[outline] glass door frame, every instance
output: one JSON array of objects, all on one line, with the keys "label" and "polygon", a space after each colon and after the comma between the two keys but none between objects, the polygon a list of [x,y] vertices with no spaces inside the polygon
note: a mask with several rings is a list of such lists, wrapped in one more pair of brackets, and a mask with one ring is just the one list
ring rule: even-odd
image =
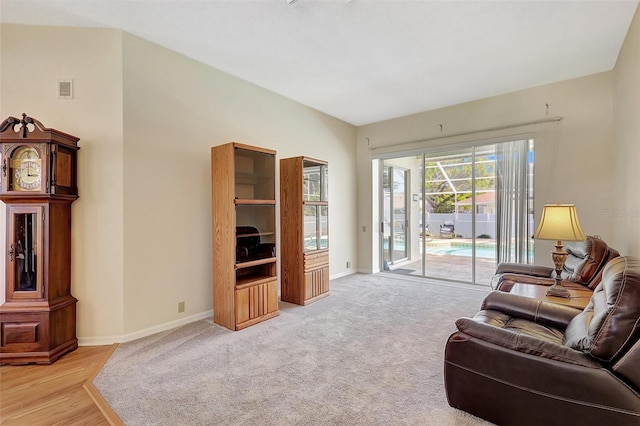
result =
[{"label": "glass door frame", "polygon": [[[472,196],[468,197],[471,202],[470,209],[471,247],[470,264],[471,268],[470,272],[471,278],[468,283],[473,284],[477,284],[477,234],[476,230],[477,224],[476,198],[477,194],[476,182],[477,174],[477,153],[478,149],[485,150],[487,147],[495,145],[492,142],[487,144],[473,144],[460,147],[440,147],[436,149],[424,149],[421,153],[421,157],[420,166],[422,170],[421,192],[421,199],[426,200],[427,196],[426,180],[425,182],[424,173],[428,160],[444,155],[453,156],[459,152],[461,156],[470,156],[470,186],[468,190]],[[427,270],[428,265],[427,260],[427,242],[424,237],[421,242],[422,277],[450,281],[454,281],[458,282],[458,280],[442,276],[430,275]],[[423,200],[423,207],[421,210],[422,223],[426,225],[427,219],[426,205]]]},{"label": "glass door frame", "polygon": [[[19,205],[9,205],[7,211],[7,252],[9,258],[7,264],[6,300],[31,299],[42,299],[46,293],[43,286],[44,232],[43,216],[45,212],[45,206],[41,204],[35,204],[29,205],[21,204]],[[21,275],[28,266],[32,268],[34,284],[33,288],[25,289],[20,288]],[[27,223],[20,223],[18,216],[31,216],[31,230],[26,230]],[[26,238],[27,231],[30,236],[20,251],[19,247],[22,245],[19,237]],[[27,257],[31,257],[31,262],[28,261]],[[26,247],[29,242],[31,247]]]},{"label": "glass door frame", "polygon": [[[380,262],[386,270],[388,265],[393,265],[408,260],[411,241],[409,229],[410,229],[409,222],[410,202],[408,194],[409,184],[411,176],[408,168],[399,166],[386,164],[384,160],[380,162],[379,172],[380,186],[380,236],[381,240],[380,251]],[[401,171],[404,179],[403,185],[404,203],[404,219],[402,236],[404,241],[404,256],[395,259],[395,244],[396,236],[394,195],[394,182],[396,170]],[[389,169],[389,182],[390,186],[389,197],[389,231],[388,246],[385,251],[385,233],[384,229],[385,225],[385,195],[384,172],[385,168]],[[389,252],[389,260],[385,259],[385,252]]]}]

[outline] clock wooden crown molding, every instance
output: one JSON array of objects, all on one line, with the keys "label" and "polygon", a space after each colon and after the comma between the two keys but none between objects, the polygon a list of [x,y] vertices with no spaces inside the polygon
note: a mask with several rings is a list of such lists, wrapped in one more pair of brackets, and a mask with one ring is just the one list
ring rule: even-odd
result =
[{"label": "clock wooden crown molding", "polygon": [[8,117],[0,125],[0,154],[2,158],[0,180],[0,199],[5,202],[10,199],[27,197],[32,198],[61,198],[74,199],[78,197],[76,162],[79,138],[57,130],[46,127],[39,121],[22,113],[22,118]]},{"label": "clock wooden crown molding", "polygon": [[49,364],[65,354],[77,348],[76,327],[76,300],[71,293],[71,205],[78,198],[77,179],[77,155],[79,138],[44,126],[37,120],[23,114],[21,119],[9,117],[0,123],[0,198],[6,205],[6,218],[5,277],[4,281],[5,303],[0,306],[0,364]]}]

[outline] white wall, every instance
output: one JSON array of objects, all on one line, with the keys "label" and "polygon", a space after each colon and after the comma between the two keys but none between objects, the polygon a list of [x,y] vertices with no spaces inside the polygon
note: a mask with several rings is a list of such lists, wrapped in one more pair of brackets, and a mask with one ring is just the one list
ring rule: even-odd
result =
[{"label": "white wall", "polygon": [[[277,149],[277,159],[304,154],[330,162],[330,272],[333,277],[352,272],[356,264],[356,232],[355,127],[121,31],[2,25],[0,118],[25,112],[52,127],[79,137],[79,199],[73,205],[72,293],[78,298],[77,332],[81,344],[100,344],[133,339],[211,313],[212,289],[210,146],[235,141]],[[57,78],[74,78],[75,99],[59,100],[56,95]],[[184,300],[187,311],[178,314],[177,303]],[[354,266],[347,270],[345,261],[351,261]],[[6,235],[2,226],[2,247]]]},{"label": "white wall", "polygon": [[622,253],[640,256],[640,191],[638,187],[640,180],[640,168],[637,163],[640,158],[640,7],[638,7],[615,66],[614,73],[614,92],[615,144],[612,148],[615,153],[613,172],[614,180],[612,185],[614,196],[614,200],[610,214],[605,220],[612,222],[614,230],[614,239],[616,246]]},{"label": "white wall", "polygon": [[[375,197],[371,182],[371,158],[381,153],[432,148],[476,140],[501,140],[525,135],[535,137],[535,178],[536,218],[545,203],[576,203],[582,227],[587,234],[598,234],[615,246],[612,222],[605,218],[606,211],[615,205],[612,192],[613,156],[612,144],[614,140],[612,92],[613,72],[608,72],[516,92],[364,126],[358,128],[358,238],[359,268],[365,272],[378,271],[377,258],[379,253],[371,251],[378,236]],[[561,117],[561,121],[555,123],[537,124],[452,137],[447,136],[552,118]],[[552,265],[547,251],[552,249],[551,243],[538,241],[536,263]]]},{"label": "white wall", "polygon": [[[79,137],[78,170],[79,198],[72,206],[72,294],[79,299],[77,307],[77,335],[87,338],[98,336],[118,336],[122,329],[123,263],[122,142],[122,87],[121,32],[113,30],[91,30],[13,25],[1,25],[0,68],[1,95],[0,100],[0,121],[9,116],[19,117],[23,112],[41,121],[44,125]],[[70,100],[57,98],[58,79],[74,79],[74,98]],[[0,247],[5,247],[5,206],[0,202]],[[1,276],[4,281],[4,264]]]}]

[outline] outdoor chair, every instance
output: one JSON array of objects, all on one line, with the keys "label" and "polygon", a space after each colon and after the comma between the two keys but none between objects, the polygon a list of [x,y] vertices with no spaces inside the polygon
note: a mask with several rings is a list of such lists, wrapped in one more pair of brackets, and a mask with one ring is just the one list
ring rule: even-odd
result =
[{"label": "outdoor chair", "polygon": [[445,220],[443,225],[440,225],[440,237],[454,238],[455,236],[455,230],[454,221],[449,221]]}]

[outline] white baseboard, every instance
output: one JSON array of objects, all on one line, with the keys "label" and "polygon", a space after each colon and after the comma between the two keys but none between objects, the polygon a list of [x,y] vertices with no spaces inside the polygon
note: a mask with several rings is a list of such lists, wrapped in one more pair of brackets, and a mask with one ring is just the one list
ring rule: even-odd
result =
[{"label": "white baseboard", "polygon": [[[213,310],[209,310],[198,314],[172,321],[148,328],[124,335],[118,336],[79,337],[78,338],[79,346],[92,346],[111,345],[115,343],[123,343],[143,338],[161,332],[165,331],[203,319],[212,318],[213,314]],[[370,274],[370,271],[356,270],[351,269],[341,273],[331,275],[329,279],[335,279],[357,273],[365,273]]]},{"label": "white baseboard", "polygon": [[354,274],[358,272],[359,271],[353,270],[348,270],[346,271],[341,273],[330,275],[330,280],[335,279],[346,276]]},{"label": "white baseboard", "polygon": [[88,337],[84,337],[78,336],[78,346],[99,346],[112,345],[121,341],[119,336],[108,336]]},{"label": "white baseboard", "polygon": [[213,310],[207,311],[176,320],[124,335],[118,336],[81,337],[78,337],[78,342],[79,346],[90,346],[111,345],[115,343],[123,343],[135,340],[185,325],[203,319],[212,318],[213,314]]}]

